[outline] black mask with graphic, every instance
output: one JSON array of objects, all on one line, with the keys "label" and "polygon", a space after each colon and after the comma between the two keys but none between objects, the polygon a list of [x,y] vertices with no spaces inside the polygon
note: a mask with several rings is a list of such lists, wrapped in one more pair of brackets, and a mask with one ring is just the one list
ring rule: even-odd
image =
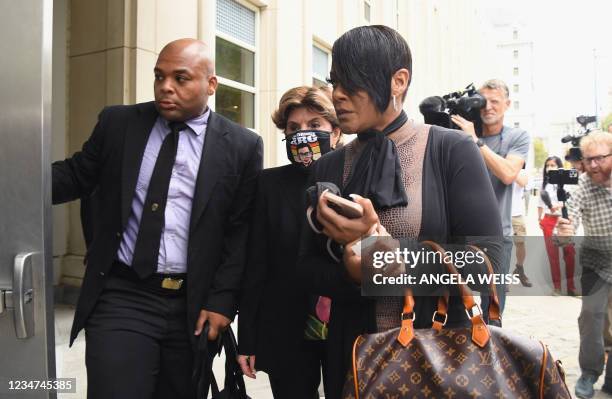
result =
[{"label": "black mask with graphic", "polygon": [[315,130],[300,130],[286,136],[286,145],[287,157],[292,164],[305,168],[309,167],[323,155],[331,151],[330,140],[330,132]]}]

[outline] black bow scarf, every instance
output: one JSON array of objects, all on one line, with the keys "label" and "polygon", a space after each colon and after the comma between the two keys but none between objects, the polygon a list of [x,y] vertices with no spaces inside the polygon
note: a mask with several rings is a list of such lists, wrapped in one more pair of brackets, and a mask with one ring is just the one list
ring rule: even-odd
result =
[{"label": "black bow scarf", "polygon": [[387,136],[405,124],[408,118],[405,112],[401,111],[400,115],[382,131],[370,130],[358,134],[358,140],[365,142],[365,146],[353,165],[349,179],[343,191],[344,195],[357,194],[371,200],[376,210],[382,210],[394,207],[407,205],[408,201],[402,179],[402,170],[395,143]]}]

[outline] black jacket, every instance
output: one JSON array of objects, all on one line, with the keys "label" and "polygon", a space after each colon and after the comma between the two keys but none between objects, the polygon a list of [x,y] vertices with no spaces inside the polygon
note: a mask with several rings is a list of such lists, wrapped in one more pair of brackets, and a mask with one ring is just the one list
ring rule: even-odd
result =
[{"label": "black jacket", "polygon": [[[187,331],[194,331],[199,311],[203,308],[234,318],[245,258],[244,251],[248,233],[248,218],[251,213],[257,175],[262,167],[263,145],[260,137],[217,114],[210,113],[192,207],[187,264]],[[158,116],[153,102],[132,105],[107,107],[100,113],[97,125],[81,150],[68,159],[54,163],[52,169],[52,196],[54,205],[88,196],[95,191],[97,214],[87,255],[88,261],[71,333],[71,344],[85,324],[104,286],[111,266],[116,257],[122,234],[128,219],[142,158],[149,135]]]},{"label": "black jacket", "polygon": [[305,219],[305,191],[307,187],[308,177],[307,172],[291,165],[263,170],[258,180],[255,210],[250,233],[248,263],[245,271],[244,286],[239,311],[239,353],[247,355],[256,355],[256,368],[277,376],[281,375],[285,372],[294,373],[298,364],[295,350],[300,347],[304,339],[305,322],[308,309],[308,296],[296,275],[295,267],[300,243],[299,238],[301,227]]},{"label": "black jacket", "polygon": [[[487,253],[494,265],[499,263],[501,252],[501,241],[495,238],[502,236],[501,221],[497,204],[484,162],[475,144],[463,133],[432,126],[429,135],[423,163],[422,192],[422,211],[420,239],[431,239],[439,243],[453,242],[454,238],[470,237],[468,243],[488,247]],[[302,230],[300,252],[297,269],[301,279],[312,293],[332,297],[332,304],[327,345],[329,387],[330,399],[339,398],[351,363],[353,342],[359,334],[376,332],[376,311],[374,298],[361,296],[360,287],[351,281],[343,264],[334,262],[320,244],[319,237],[306,225]],[[325,155],[314,166],[312,181],[328,181],[342,187],[345,153],[343,149]],[[428,328],[437,302],[436,297],[416,297],[414,328]],[[452,296],[449,302],[448,325],[461,323],[467,321],[461,300]]]}]

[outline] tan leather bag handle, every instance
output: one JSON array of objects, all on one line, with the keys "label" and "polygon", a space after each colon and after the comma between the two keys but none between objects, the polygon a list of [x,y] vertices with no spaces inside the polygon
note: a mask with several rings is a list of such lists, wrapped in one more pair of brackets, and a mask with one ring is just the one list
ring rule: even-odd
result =
[{"label": "tan leather bag handle", "polygon": [[[472,291],[467,285],[461,284],[459,288],[464,306],[472,325],[472,341],[480,347],[484,347],[488,342],[490,334],[482,316],[482,310],[477,313],[473,312],[474,309],[481,309],[474,300]],[[400,332],[397,339],[405,348],[414,337],[414,330],[413,323],[415,316],[413,311],[414,307],[414,298],[409,288],[406,292],[401,325]],[[428,245],[433,249],[442,255],[445,253],[444,248],[432,241],[425,241],[422,243]],[[450,274],[459,274],[453,263],[449,261],[445,261],[445,257],[443,256],[443,262]]]},{"label": "tan leather bag handle", "polygon": [[[501,314],[498,296],[496,286],[491,278],[489,286],[491,295],[491,303],[488,310],[489,316],[489,320],[496,320],[501,321]],[[438,304],[438,309],[432,319],[434,329],[439,330],[445,323],[436,320],[436,314],[441,314],[446,321],[448,301],[448,292],[446,292],[444,297],[439,297]],[[472,245],[467,245],[468,248],[476,252],[480,252],[482,254],[489,276],[494,274],[493,268],[489,258],[484,251],[482,251],[479,247]],[[429,242],[426,242],[429,246]]]}]

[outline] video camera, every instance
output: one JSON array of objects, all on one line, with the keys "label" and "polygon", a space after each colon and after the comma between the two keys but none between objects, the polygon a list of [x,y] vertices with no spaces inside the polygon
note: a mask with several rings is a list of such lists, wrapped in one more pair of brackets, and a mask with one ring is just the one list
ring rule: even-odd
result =
[{"label": "video camera", "polygon": [[576,118],[576,121],[582,126],[582,130],[574,134],[567,135],[561,139],[561,143],[566,143],[571,142],[572,146],[569,151],[565,158],[568,161],[578,161],[582,159],[582,154],[580,148],[580,142],[582,138],[589,134],[592,130],[588,125],[597,122],[597,116],[589,116],[581,115]]},{"label": "video camera", "polygon": [[425,123],[453,129],[461,129],[451,121],[450,116],[456,114],[474,123],[476,134],[480,137],[482,133],[482,121],[480,115],[480,110],[486,106],[486,99],[478,93],[472,82],[462,91],[453,92],[443,96],[433,96],[425,98],[419,105],[419,109],[425,118]]}]

